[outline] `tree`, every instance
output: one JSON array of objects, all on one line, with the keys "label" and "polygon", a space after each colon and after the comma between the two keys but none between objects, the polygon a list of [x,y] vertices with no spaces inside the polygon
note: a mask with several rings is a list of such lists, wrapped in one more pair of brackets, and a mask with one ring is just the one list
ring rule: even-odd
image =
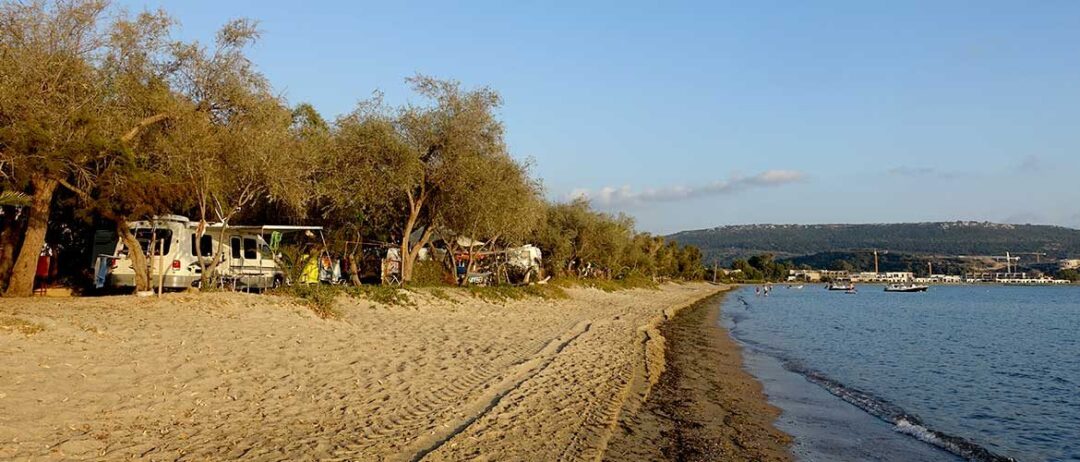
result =
[{"label": "tree", "polygon": [[496,166],[508,157],[503,139],[503,127],[493,113],[502,101],[492,89],[463,90],[458,82],[435,79],[424,75],[407,79],[415,91],[430,102],[429,106],[407,105],[396,110],[385,107],[378,98],[363,103],[353,112],[338,121],[339,136],[343,137],[339,157],[350,160],[357,171],[348,181],[352,188],[345,190],[359,196],[366,194],[378,203],[396,210],[405,210],[399,215],[396,236],[401,256],[402,281],[411,281],[414,264],[421,249],[427,245],[437,229],[468,221],[461,214],[468,210],[479,211],[468,206],[472,194],[489,194],[479,184],[485,181],[483,166]]},{"label": "tree", "polygon": [[[462,159],[456,172],[459,181],[467,183],[470,187],[454,196],[440,208],[441,227],[457,235],[480,240],[488,247],[498,242],[507,245],[521,244],[532,231],[539,220],[542,212],[542,201],[539,183],[530,177],[527,166],[516,161],[506,153],[483,157],[467,157]],[[457,239],[449,239],[448,247],[452,254],[457,251]],[[475,246],[469,246],[470,267],[469,271],[473,270]]]},{"label": "tree", "polygon": [[272,92],[268,83],[242,51],[259,37],[255,22],[244,19],[230,21],[218,32],[213,50],[209,51],[197,43],[173,45],[172,53],[177,69],[171,77],[171,84],[180,101],[170,122],[172,134],[157,147],[166,155],[169,172],[184,180],[195,203],[199,221],[195,241],[204,285],[214,273],[224,250],[220,245],[211,260],[204,257],[208,252],[201,248],[202,237],[211,218],[222,224],[218,242],[223,240],[228,224],[239,213],[260,200],[282,203],[296,209],[303,208],[306,166],[297,165],[305,160],[291,153],[297,142],[290,130],[293,120],[292,111]]},{"label": "tree", "polygon": [[1074,269],[1066,269],[1060,270],[1057,274],[1057,278],[1074,282],[1080,281],[1080,272]]},{"label": "tree", "polygon": [[314,215],[327,224],[343,244],[340,249],[348,258],[353,285],[360,285],[359,271],[366,228],[377,227],[384,228],[398,221],[399,210],[403,208],[397,185],[411,177],[408,153],[397,127],[394,111],[384,105],[380,93],[371,98],[361,102],[354,111],[338,119],[332,128],[314,116],[313,111],[303,110],[301,115],[309,143],[318,160],[313,183],[316,194]]},{"label": "tree", "polygon": [[84,219],[92,221],[92,214],[103,217],[112,222],[133,263],[136,290],[150,290],[149,262],[140,244],[130,229],[129,221],[148,218],[180,207],[184,201],[178,183],[168,175],[164,159],[156,148],[156,142],[168,129],[163,122],[175,115],[176,102],[167,82],[174,68],[166,52],[169,48],[168,35],[174,23],[164,12],[143,12],[132,19],[121,16],[109,27],[108,46],[98,68],[106,89],[107,101],[101,115],[119,138],[110,155],[98,156],[76,167],[71,178],[59,182],[75,194],[87,207],[82,214]]},{"label": "tree", "polygon": [[31,294],[38,255],[43,247],[55,190],[61,185],[70,186],[69,179],[76,178],[90,170],[89,166],[115,155],[145,127],[162,121],[163,115],[153,114],[125,127],[117,125],[119,119],[111,118],[110,107],[116,100],[115,87],[104,70],[106,57],[116,50],[110,28],[101,26],[109,2],[101,0],[73,0],[69,1],[19,3],[11,2],[0,4],[0,124],[0,161],[12,174],[11,182],[31,196],[22,239],[5,292],[6,296],[25,296]]}]

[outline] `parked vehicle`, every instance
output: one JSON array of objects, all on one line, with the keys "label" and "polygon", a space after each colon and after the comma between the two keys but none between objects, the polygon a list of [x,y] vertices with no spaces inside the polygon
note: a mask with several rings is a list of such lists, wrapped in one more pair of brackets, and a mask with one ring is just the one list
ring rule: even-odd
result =
[{"label": "parked vehicle", "polygon": [[[207,265],[216,257],[221,259],[217,267],[218,282],[233,289],[260,290],[277,286],[287,282],[286,259],[280,252],[282,243],[288,241],[304,241],[321,242],[321,226],[247,225],[228,226],[223,229],[222,224],[209,224],[196,246],[197,223],[182,216],[166,215],[149,220],[130,223],[130,228],[146,256],[153,287],[177,290],[198,285],[201,280],[200,251]],[[96,287],[126,288],[134,287],[135,271],[127,248],[122,242],[116,242],[112,255],[98,255],[95,264]]]}]

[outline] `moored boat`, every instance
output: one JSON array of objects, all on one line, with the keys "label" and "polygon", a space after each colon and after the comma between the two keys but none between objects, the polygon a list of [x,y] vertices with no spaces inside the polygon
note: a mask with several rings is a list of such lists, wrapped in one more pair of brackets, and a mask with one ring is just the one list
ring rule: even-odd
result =
[{"label": "moored boat", "polygon": [[928,290],[928,286],[924,285],[909,283],[910,284],[890,284],[885,287],[884,291],[889,292],[924,292]]}]

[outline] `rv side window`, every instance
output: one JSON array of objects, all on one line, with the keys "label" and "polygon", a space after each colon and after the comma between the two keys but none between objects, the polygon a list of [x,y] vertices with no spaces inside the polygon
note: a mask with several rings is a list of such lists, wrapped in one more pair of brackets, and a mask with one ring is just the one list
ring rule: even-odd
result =
[{"label": "rv side window", "polygon": [[244,238],[243,242],[244,258],[247,259],[258,259],[258,254],[257,243],[256,239],[250,238]]},{"label": "rv side window", "polygon": [[155,240],[152,247],[154,255],[157,255],[163,251],[159,247],[161,241],[164,241],[164,247],[163,252],[166,256],[170,252],[172,237],[172,232],[167,229],[163,229],[159,228],[155,230],[148,228],[137,228],[134,233],[135,237],[140,244],[145,255],[150,255],[151,246],[150,243],[151,239]]},{"label": "rv side window", "polygon": [[236,236],[231,238],[231,257],[235,259],[241,259],[241,238]]},{"label": "rv side window", "polygon": [[[213,251],[212,242],[213,244],[212,236],[205,234],[199,240],[198,244],[201,249],[203,257],[209,257],[213,256]],[[196,244],[197,239],[195,234],[191,234],[191,256],[199,256]]]}]

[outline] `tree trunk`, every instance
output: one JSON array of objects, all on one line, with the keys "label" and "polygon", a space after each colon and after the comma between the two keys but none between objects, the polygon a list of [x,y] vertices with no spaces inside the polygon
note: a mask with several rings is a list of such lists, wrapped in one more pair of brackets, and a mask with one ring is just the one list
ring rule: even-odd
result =
[{"label": "tree trunk", "polygon": [[350,274],[350,281],[354,286],[359,287],[361,286],[361,281],[359,271],[359,265],[357,259],[357,255],[363,255],[362,242],[362,236],[358,229],[355,231],[356,245],[350,249],[348,241],[345,243],[346,253],[348,260],[348,270]]},{"label": "tree trunk", "polygon": [[[144,291],[151,290],[151,283],[149,271],[149,264],[147,257],[135,236],[131,231],[128,222],[122,218],[116,221],[117,232],[120,239],[128,251],[128,257],[131,261],[134,272],[134,282],[136,291]],[[151,243],[149,247],[152,250],[157,243]]]},{"label": "tree trunk", "polygon": [[[205,265],[202,270],[200,276],[200,288],[203,289],[207,288],[212,278],[215,274],[220,263],[222,262],[224,254],[224,244],[227,231],[227,220],[222,222],[218,238],[218,250],[214,253],[213,258],[208,265]],[[241,247],[240,252],[244,251]]]},{"label": "tree trunk", "polygon": [[[403,257],[403,275],[402,282],[404,283],[412,280],[412,273],[420,251],[422,249],[426,246],[433,231],[433,226],[429,224],[424,230],[418,242],[413,246],[408,254]],[[405,261],[408,261],[408,280],[404,276]]]},{"label": "tree trunk", "polygon": [[410,238],[419,216],[419,206],[411,206],[410,211],[405,228],[403,230],[403,234],[400,249],[400,260],[401,279],[402,283],[410,282],[412,276],[413,262],[411,258]]},{"label": "tree trunk", "polygon": [[44,246],[53,195],[58,185],[58,181],[42,175],[34,175],[31,179],[32,192],[27,224],[20,250],[14,264],[9,283],[4,295],[9,297],[16,296],[32,296],[38,258]]},{"label": "tree trunk", "polygon": [[25,213],[16,213],[14,208],[7,208],[2,218],[0,218],[0,294],[7,286],[11,272],[19,245],[19,241],[25,231],[26,222]]}]

